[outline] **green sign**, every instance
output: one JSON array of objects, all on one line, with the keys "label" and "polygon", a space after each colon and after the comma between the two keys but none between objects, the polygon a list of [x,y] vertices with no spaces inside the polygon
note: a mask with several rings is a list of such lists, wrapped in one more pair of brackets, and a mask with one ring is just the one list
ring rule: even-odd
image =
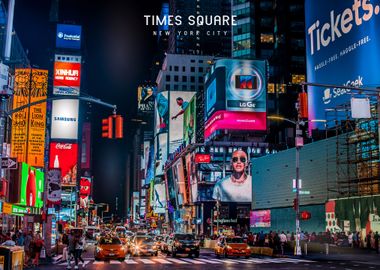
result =
[{"label": "green sign", "polygon": [[183,130],[184,134],[183,137],[186,144],[187,145],[194,143],[195,143],[196,133],[196,96],[194,96],[189,103],[189,104],[184,113]]},{"label": "green sign", "polygon": [[40,208],[43,207],[43,200],[42,196],[44,189],[44,173],[36,168],[32,167],[25,163],[21,163],[21,180],[20,201],[20,205]]}]

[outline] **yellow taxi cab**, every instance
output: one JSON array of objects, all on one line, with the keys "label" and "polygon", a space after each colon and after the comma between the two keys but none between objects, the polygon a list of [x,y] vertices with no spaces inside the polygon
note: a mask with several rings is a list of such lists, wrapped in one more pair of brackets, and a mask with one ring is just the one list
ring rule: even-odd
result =
[{"label": "yellow taxi cab", "polygon": [[218,240],[215,246],[215,254],[218,258],[222,256],[226,258],[230,256],[242,257],[249,258],[251,255],[251,251],[249,246],[244,241],[242,237],[227,237],[223,236],[218,239]]},{"label": "yellow taxi cab", "polygon": [[96,245],[95,251],[94,254],[95,260],[102,260],[117,259],[121,261],[125,260],[126,254],[126,249],[118,237],[106,236],[108,237],[101,237],[99,241]]}]

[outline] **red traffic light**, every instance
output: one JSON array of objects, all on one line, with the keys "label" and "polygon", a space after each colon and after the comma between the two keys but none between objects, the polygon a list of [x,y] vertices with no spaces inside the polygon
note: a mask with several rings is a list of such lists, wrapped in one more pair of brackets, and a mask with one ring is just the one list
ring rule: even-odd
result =
[{"label": "red traffic light", "polygon": [[115,121],[115,138],[118,139],[123,138],[123,117],[120,115],[114,115]]},{"label": "red traffic light", "polygon": [[302,92],[304,93],[299,93],[299,112],[300,118],[307,119],[308,117],[308,100],[307,93]]},{"label": "red traffic light", "polygon": [[113,137],[113,119],[111,115],[110,117],[103,119],[102,120],[102,138],[107,138],[112,139]]},{"label": "red traffic light", "polygon": [[112,115],[107,118],[103,119],[102,120],[102,137],[105,138],[113,139],[114,138],[118,139],[123,138],[123,117],[120,115]]},{"label": "red traffic light", "polygon": [[307,220],[311,218],[311,213],[308,211],[304,211],[300,212],[300,219],[303,220]]}]

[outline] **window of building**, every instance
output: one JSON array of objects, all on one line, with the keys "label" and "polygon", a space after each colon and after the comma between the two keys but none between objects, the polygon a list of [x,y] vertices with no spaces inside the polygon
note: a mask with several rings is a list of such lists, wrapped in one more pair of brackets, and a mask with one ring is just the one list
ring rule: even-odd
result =
[{"label": "window of building", "polygon": [[174,90],[178,90],[178,84],[174,84]]},{"label": "window of building", "polygon": [[274,84],[272,83],[268,83],[267,92],[270,93],[275,93],[275,91]]},{"label": "window of building", "polygon": [[187,76],[182,76],[182,82],[187,82]]},{"label": "window of building", "polygon": [[201,91],[205,88],[204,87],[203,85],[199,85],[198,89],[199,87],[199,91],[200,89]]},{"label": "window of building", "polygon": [[170,88],[170,84],[166,84],[165,89],[165,90],[169,90],[167,91],[172,90]]},{"label": "window of building", "polygon": [[169,69],[169,71],[172,71],[172,66],[170,64]]},{"label": "window of building", "polygon": [[185,83],[182,87],[182,90],[187,91],[187,85]]},{"label": "window of building", "polygon": [[204,70],[203,67],[199,67],[199,69],[198,69],[200,73],[203,73]]},{"label": "window of building", "polygon": [[191,72],[195,72],[195,67],[192,66],[191,68]]},{"label": "window of building", "polygon": [[193,59],[190,60],[191,63],[195,63],[195,60]]},{"label": "window of building", "polygon": [[186,67],[184,65],[182,68],[183,73],[184,72],[186,72]]},{"label": "window of building", "polygon": [[274,41],[274,39],[273,34],[268,34],[262,33],[260,37],[262,43],[273,43]]},{"label": "window of building", "polygon": [[190,82],[194,83],[195,81],[195,76],[190,76]]},{"label": "window of building", "polygon": [[203,60],[200,60],[197,62],[202,63],[203,63]]},{"label": "window of building", "polygon": [[203,83],[203,77],[198,77],[198,81],[199,83]]},{"label": "window of building", "polygon": [[174,71],[179,71],[179,67],[178,66],[174,66]]},{"label": "window of building", "polygon": [[177,82],[179,81],[179,79],[178,75],[174,75],[174,81]]},{"label": "window of building", "polygon": [[170,75],[166,75],[166,81],[169,82],[170,80]]}]

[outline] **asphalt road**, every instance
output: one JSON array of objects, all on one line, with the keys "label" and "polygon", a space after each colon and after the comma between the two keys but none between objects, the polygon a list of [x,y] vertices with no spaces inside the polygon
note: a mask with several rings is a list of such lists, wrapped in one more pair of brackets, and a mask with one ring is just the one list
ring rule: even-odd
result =
[{"label": "asphalt road", "polygon": [[[316,261],[304,259],[290,258],[285,258],[253,257],[249,259],[239,258],[218,259],[212,253],[203,251],[198,259],[183,256],[179,256],[175,258],[161,254],[157,257],[151,257],[147,256],[141,257],[128,257],[122,262],[114,260],[106,261],[95,261],[93,257],[93,251],[91,247],[83,256],[85,261],[84,266],[80,262],[79,269],[114,270],[122,269],[145,270],[172,270],[170,269],[197,270],[224,269],[229,270],[260,269],[292,270],[303,269],[340,270],[379,269],[377,265],[366,264],[358,262],[338,261]],[[50,270],[64,270],[67,266],[67,262],[59,261],[54,264],[49,265],[45,265],[33,269]],[[74,262],[71,262],[71,269],[74,269]]]}]

